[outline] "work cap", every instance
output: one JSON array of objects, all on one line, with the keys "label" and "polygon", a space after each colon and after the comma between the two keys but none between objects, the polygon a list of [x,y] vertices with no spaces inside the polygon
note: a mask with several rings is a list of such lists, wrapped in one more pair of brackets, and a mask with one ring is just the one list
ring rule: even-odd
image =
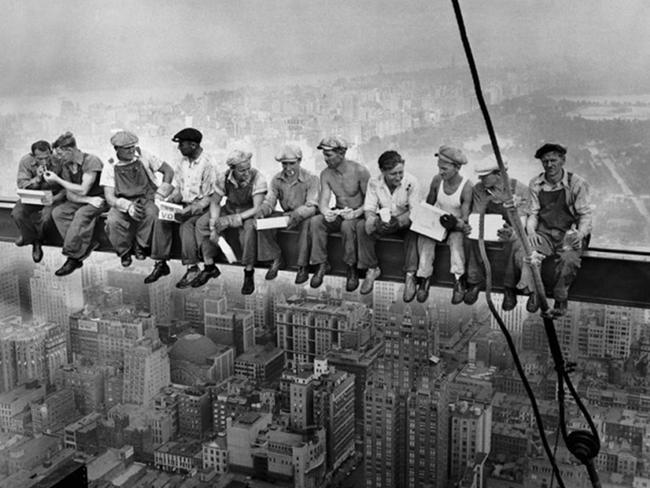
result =
[{"label": "work cap", "polygon": [[566,147],[556,143],[546,143],[540,147],[536,152],[534,158],[540,159],[546,154],[550,152],[557,152],[558,154],[565,155],[567,151]]},{"label": "work cap", "polygon": [[460,149],[445,145],[442,145],[438,151],[435,155],[442,161],[449,163],[460,165],[467,164],[468,161],[466,157]]},{"label": "work cap", "polygon": [[316,149],[323,150],[347,149],[348,145],[346,141],[340,137],[336,136],[329,136],[322,139]]},{"label": "work cap", "polygon": [[110,143],[115,147],[123,147],[132,146],[138,143],[139,139],[135,134],[129,131],[117,131],[110,139]]},{"label": "work cap", "polygon": [[302,153],[301,149],[297,145],[291,144],[286,144],[278,151],[275,157],[276,161],[281,162],[291,162],[300,161],[302,158]]},{"label": "work cap", "polygon": [[180,142],[185,141],[194,142],[200,144],[202,140],[202,134],[199,130],[192,128],[185,128],[180,131],[173,136],[172,141],[175,142]]},{"label": "work cap", "polygon": [[[477,163],[474,170],[476,175],[480,177],[481,176],[486,176],[495,171],[500,169],[495,159],[486,159],[481,162]],[[503,161],[506,170],[508,169],[508,165],[507,161]]]},{"label": "work cap", "polygon": [[236,149],[231,152],[227,158],[226,163],[229,167],[235,166],[237,165],[251,160],[252,156],[251,152]]}]

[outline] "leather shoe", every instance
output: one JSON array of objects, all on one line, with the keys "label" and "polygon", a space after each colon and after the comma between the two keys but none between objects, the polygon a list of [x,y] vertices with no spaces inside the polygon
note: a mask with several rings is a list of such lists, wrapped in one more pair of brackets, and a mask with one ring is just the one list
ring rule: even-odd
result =
[{"label": "leather shoe", "polygon": [[461,277],[457,279],[456,278],[453,288],[451,303],[455,305],[455,304],[459,304],[463,302],[466,290],[464,283],[464,277]]},{"label": "leather shoe", "polygon": [[213,278],[217,278],[221,274],[220,271],[216,265],[207,266],[207,264],[201,272],[194,278],[190,284],[191,287],[196,288],[204,285],[208,281]]},{"label": "leather shoe", "polygon": [[470,305],[475,304],[478,299],[479,294],[481,289],[481,283],[475,284],[469,284],[464,296],[463,301],[465,304]]},{"label": "leather shoe", "polygon": [[295,284],[301,284],[306,282],[309,278],[309,274],[308,267],[306,266],[300,266],[296,275],[295,280]]},{"label": "leather shoe", "polygon": [[154,266],[153,271],[144,279],[144,283],[147,284],[153,283],[163,276],[170,275],[170,269],[165,261],[157,261]]},{"label": "leather shoe", "polygon": [[148,253],[147,253],[146,249],[143,248],[138,245],[135,246],[134,255],[135,259],[140,261],[145,260]]},{"label": "leather shoe", "polygon": [[37,241],[35,241],[32,246],[32,258],[35,263],[39,263],[43,258],[43,252],[41,243]]},{"label": "leather shoe", "polygon": [[405,280],[403,295],[403,301],[407,303],[412,301],[415,297],[417,289],[416,285],[416,281],[414,273],[406,273]]},{"label": "leather shoe", "polygon": [[21,247],[27,244],[25,241],[25,240],[22,235],[15,239],[15,245],[19,247]]},{"label": "leather shoe", "polygon": [[128,252],[121,256],[121,265],[124,267],[129,267],[132,263],[132,259],[130,253],[128,253]]},{"label": "leather shoe", "polygon": [[313,288],[317,288],[321,286],[324,276],[329,272],[331,268],[328,262],[323,263],[319,264],[317,270],[312,277],[309,285]]},{"label": "leather shoe", "polygon": [[559,316],[561,316],[565,315],[568,309],[568,300],[560,300],[556,299],[554,303],[554,309],[555,313]]},{"label": "leather shoe", "polygon": [[503,311],[511,311],[516,307],[517,303],[517,299],[516,290],[512,288],[506,287],[504,290],[504,298],[502,303],[502,307],[501,307]]},{"label": "leather shoe", "polygon": [[199,274],[200,270],[198,266],[194,265],[189,267],[179,282],[176,283],[175,287],[180,289],[184,289],[190,287],[192,282]]},{"label": "leather shoe", "polygon": [[347,278],[346,279],[346,291],[351,292],[355,291],[359,285],[359,281],[358,272],[356,265],[348,265],[346,274]]},{"label": "leather shoe", "polygon": [[539,302],[537,294],[534,292],[529,295],[526,305],[526,310],[530,313],[534,313],[538,311],[539,307]]},{"label": "leather shoe", "polygon": [[83,266],[83,262],[77,259],[73,258],[67,258],[66,262],[64,263],[62,267],[55,271],[55,276],[65,276],[71,274],[75,270]]},{"label": "leather shoe", "polygon": [[277,258],[273,260],[273,261],[265,276],[266,281],[267,280],[272,280],[276,278],[278,274],[278,271],[283,267],[283,263],[281,258]]},{"label": "leather shoe", "polygon": [[419,278],[420,280],[416,296],[418,303],[424,303],[429,298],[430,277],[425,278]]},{"label": "leather shoe", "polygon": [[254,270],[244,270],[244,281],[241,290],[241,294],[246,295],[250,295],[254,292],[255,288],[254,279]]},{"label": "leather shoe", "polygon": [[360,293],[365,295],[371,293],[373,289],[375,280],[381,275],[381,271],[379,267],[375,267],[373,268],[369,268],[366,273],[366,276],[361,286]]}]

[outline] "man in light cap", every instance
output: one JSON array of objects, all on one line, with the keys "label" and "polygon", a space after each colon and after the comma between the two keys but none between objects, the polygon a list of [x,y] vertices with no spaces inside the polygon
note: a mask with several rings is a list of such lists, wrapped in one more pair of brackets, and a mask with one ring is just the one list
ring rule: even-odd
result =
[{"label": "man in light cap", "polygon": [[[463,235],[471,230],[466,226],[470,211],[472,195],[472,186],[468,179],[460,174],[461,167],[467,163],[467,159],[461,150],[447,145],[442,145],[436,154],[438,161],[437,165],[439,173],[433,177],[426,201],[446,213],[441,217],[441,223],[449,231],[446,241],[450,249],[450,271],[454,276],[455,280],[452,297],[452,303],[457,304],[463,301],[465,290],[464,278],[465,268],[465,259],[463,245]],[[422,303],[428,298],[437,241],[419,234],[418,239],[419,264],[416,276],[418,281],[417,300]]]},{"label": "man in light cap", "polygon": [[[154,199],[163,199],[169,196],[172,190],[173,169],[165,162],[150,154],[143,151],[137,146],[138,138],[134,133],[127,131],[118,131],[110,139],[116,154],[117,162],[110,158],[102,173],[100,183],[104,188],[104,194],[107,202],[111,207],[106,222],[106,233],[124,268],[130,266],[132,252],[139,261],[144,259],[149,249],[153,228],[159,212]],[[156,171],[163,174],[163,182],[158,186],[155,177]]]},{"label": "man in light cap", "polygon": [[[585,179],[564,169],[567,149],[560,144],[546,143],[535,152],[535,157],[541,161],[544,171],[532,179],[529,185],[530,197],[530,208],[526,224],[526,230],[530,244],[535,254],[543,259],[552,257],[554,268],[554,278],[551,284],[555,301],[554,307],[559,314],[565,313],[568,305],[568,291],[576,276],[581,264],[581,256],[588,243],[592,228],[592,211],[589,185]],[[529,312],[534,313],[539,307],[539,299],[535,291],[532,273],[528,265],[524,266],[521,248],[515,254],[516,265],[521,269],[522,274],[519,286],[524,292],[530,294],[526,307]]]},{"label": "man in light cap", "polygon": [[66,276],[83,265],[83,261],[97,245],[93,241],[93,235],[97,218],[108,208],[104,198],[104,193],[99,183],[103,165],[101,160],[97,157],[79,150],[74,136],[71,132],[66,132],[57,139],[54,144],[62,160],[61,177],[50,171],[45,172],[44,177],[46,182],[59,184],[66,192],[66,201],[55,207],[52,212],[52,216],[57,229],[64,240],[62,252],[68,258],[62,267],[55,271],[56,276]]},{"label": "man in light cap", "polygon": [[[319,181],[317,177],[301,167],[302,151],[297,145],[287,144],[278,151],[274,159],[282,164],[282,170],[271,179],[268,192],[256,216],[258,219],[270,216],[286,215],[289,219],[287,229],[296,229],[298,233],[298,256],[297,260],[298,270],[295,280],[295,284],[301,284],[307,281],[310,249],[310,221],[317,211],[319,191]],[[268,280],[274,279],[283,263],[283,259],[280,248],[277,242],[277,230],[268,230],[258,231],[258,261],[273,261],[265,277]],[[278,202],[282,209],[282,213],[274,211]]]},{"label": "man in light cap", "polygon": [[[316,265],[317,269],[310,282],[310,287],[317,288],[322,284],[324,276],[330,269],[327,252],[328,233],[341,231],[344,251],[343,260],[347,267],[346,291],[350,292],[357,289],[359,282],[357,264],[357,246],[356,229],[359,220],[363,218],[363,205],[367,186],[370,175],[368,169],[356,162],[346,158],[347,143],[339,137],[325,137],[316,148],[322,151],[327,168],[322,171],[320,176],[321,190],[319,201],[319,209],[321,214],[314,217],[311,224],[312,246],[310,259],[312,265]],[[335,197],[335,208],[331,209],[329,205],[332,193]]]},{"label": "man in light cap", "polygon": [[194,128],[185,128],[173,136],[172,141],[177,143],[181,158],[174,163],[173,192],[163,200],[181,205],[182,209],[175,214],[175,220],[181,224],[160,219],[154,222],[151,257],[156,260],[153,271],[145,278],[144,283],[152,283],[171,272],[166,262],[171,256],[173,228],[178,224],[181,243],[181,263],[187,267],[186,273],[176,285],[177,288],[187,288],[200,271],[198,266],[200,245],[203,237],[198,231],[196,224],[199,218],[208,212],[212,190],[218,169],[217,162],[201,147],[202,133]]},{"label": "man in light cap", "polygon": [[[513,200],[508,200],[498,164],[493,158],[477,164],[474,170],[480,181],[473,187],[471,213],[500,214],[505,222],[503,228],[498,231],[499,240],[502,241],[505,266],[503,283],[504,287],[504,299],[502,303],[502,310],[507,311],[512,310],[516,305],[516,286],[519,276],[513,262],[514,243],[516,238],[508,212],[509,207],[516,206],[520,217],[525,217],[528,205],[528,190],[526,186],[514,178],[509,178],[510,191],[513,196]],[[476,302],[480,291],[485,286],[485,269],[483,260],[480,254],[478,241],[465,237],[465,250],[467,262],[467,290],[464,297],[464,303],[470,305]],[[504,162],[506,169],[508,164]]]},{"label": "man in light cap", "polygon": [[[227,159],[228,170],[217,177],[211,198],[210,211],[201,217],[197,223],[197,228],[203,237],[202,244],[203,259],[205,264],[204,268],[192,282],[191,287],[200,287],[210,279],[219,276],[220,272],[215,263],[215,259],[220,253],[217,246],[219,238],[223,233],[227,241],[234,243],[238,238],[242,251],[241,263],[245,266],[244,277],[241,293],[248,296],[254,292],[254,267],[257,257],[257,234],[254,217],[258,212],[267,192],[267,184],[263,175],[256,169],[251,166],[252,153],[240,150],[234,150]],[[219,202],[226,196],[226,202],[222,207]]]}]

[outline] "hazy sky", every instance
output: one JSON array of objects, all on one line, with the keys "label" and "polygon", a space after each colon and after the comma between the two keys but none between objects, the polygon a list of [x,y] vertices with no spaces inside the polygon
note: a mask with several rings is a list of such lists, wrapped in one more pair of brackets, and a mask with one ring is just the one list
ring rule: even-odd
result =
[{"label": "hazy sky", "polygon": [[[450,0],[73,0],[3,0],[0,40],[1,95],[50,94],[61,90],[70,91],[172,84],[200,85],[253,82],[313,74],[375,71],[380,64],[386,70],[447,65],[455,53],[456,61],[464,62]],[[610,72],[623,73],[650,68],[650,2],[644,0],[466,0],[461,2],[478,60],[485,62],[553,62],[559,65],[579,61]]]}]

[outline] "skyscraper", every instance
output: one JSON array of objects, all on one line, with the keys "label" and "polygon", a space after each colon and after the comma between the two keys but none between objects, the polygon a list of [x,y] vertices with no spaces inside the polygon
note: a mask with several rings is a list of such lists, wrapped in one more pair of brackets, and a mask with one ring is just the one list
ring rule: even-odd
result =
[{"label": "skyscraper", "polygon": [[449,456],[449,480],[458,481],[463,475],[467,466],[472,464],[478,453],[489,454],[491,449],[492,409],[491,405],[471,404],[465,401],[460,401],[449,405]]},{"label": "skyscraper", "polygon": [[205,335],[216,343],[232,346],[235,348],[237,356],[251,349],[255,344],[254,316],[253,312],[235,308],[229,308],[227,300],[224,296],[218,299],[205,298],[204,305]]},{"label": "skyscraper", "polygon": [[170,364],[167,349],[160,341],[157,336],[142,339],[124,353],[124,363],[123,402],[136,404],[145,406],[149,405],[160,389],[170,384]]}]

